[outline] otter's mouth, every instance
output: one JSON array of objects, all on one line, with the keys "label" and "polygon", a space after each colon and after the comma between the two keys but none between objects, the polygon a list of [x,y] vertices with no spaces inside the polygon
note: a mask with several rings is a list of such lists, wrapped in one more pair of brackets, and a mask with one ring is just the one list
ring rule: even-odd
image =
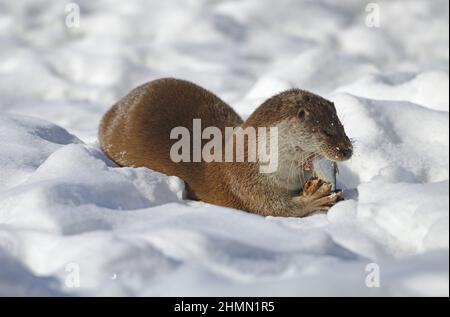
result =
[{"label": "otter's mouth", "polygon": [[311,154],[304,160],[303,165],[303,169],[306,171],[310,171],[314,169],[314,165],[313,165],[315,161],[321,159],[322,157],[321,155],[315,154]]}]

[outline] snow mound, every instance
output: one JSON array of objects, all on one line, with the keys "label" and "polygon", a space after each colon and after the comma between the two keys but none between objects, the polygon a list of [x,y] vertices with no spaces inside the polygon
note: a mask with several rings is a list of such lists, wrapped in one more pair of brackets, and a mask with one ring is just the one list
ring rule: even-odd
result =
[{"label": "snow mound", "polygon": [[355,153],[350,162],[341,164],[343,182],[347,186],[355,187],[359,182],[369,181],[376,177],[384,178],[392,182],[435,182],[448,180],[449,166],[449,119],[448,112],[433,110],[426,107],[408,102],[367,99],[347,94],[338,93],[331,96],[335,102],[338,113],[342,120],[348,135],[353,139],[355,147]]},{"label": "snow mound", "polygon": [[449,112],[449,76],[447,71],[430,71],[413,76],[406,74],[397,74],[394,76],[372,75],[365,77],[350,85],[337,89],[340,91],[367,98],[374,99],[378,99],[406,101],[436,110]]},{"label": "snow mound", "polygon": [[[18,260],[12,257],[6,252],[0,249],[0,296],[16,297],[21,296],[60,296],[64,294],[57,290],[59,287],[59,283],[55,278],[41,277],[37,277]],[[2,238],[0,233],[0,242]]]},{"label": "snow mound", "polygon": [[2,150],[2,154],[0,158],[0,180],[1,178],[0,189],[2,191],[11,188],[21,183],[37,169],[53,151],[65,144],[73,143],[79,141],[76,137],[70,134],[62,128],[45,121],[37,119],[12,116],[0,116],[0,147]]}]

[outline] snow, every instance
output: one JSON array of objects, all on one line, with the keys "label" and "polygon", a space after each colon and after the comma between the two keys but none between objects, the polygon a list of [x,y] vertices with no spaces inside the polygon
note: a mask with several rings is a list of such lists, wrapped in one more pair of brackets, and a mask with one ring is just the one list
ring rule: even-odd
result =
[{"label": "snow", "polygon": [[[379,1],[381,27],[366,27],[366,3],[354,0],[340,1],[255,0],[237,1],[77,1],[81,9],[80,29],[65,27],[65,3],[57,0],[5,1],[0,1],[0,295],[126,295],[130,296],[193,295],[273,295],[449,296],[449,93],[448,4],[447,0]],[[184,199],[182,181],[144,168],[119,168],[98,149],[97,126],[106,109],[135,86],[152,79],[170,76],[189,79],[217,93],[243,116],[248,116],[262,100],[284,89],[298,87],[311,90],[333,100],[349,136],[355,141],[355,154],[350,161],[339,164],[338,187],[344,188],[346,198],[327,213],[300,219],[265,217]],[[368,287],[365,283],[374,262],[380,271],[380,287]]]}]

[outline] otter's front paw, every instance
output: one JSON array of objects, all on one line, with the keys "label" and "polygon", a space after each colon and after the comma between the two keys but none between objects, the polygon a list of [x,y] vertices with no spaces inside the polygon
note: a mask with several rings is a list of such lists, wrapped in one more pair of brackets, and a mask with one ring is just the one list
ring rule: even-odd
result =
[{"label": "otter's front paw", "polygon": [[329,209],[339,201],[343,200],[342,191],[332,191],[332,184],[319,179],[310,179],[304,186],[301,195],[293,198],[294,203],[299,206],[298,216],[305,216],[318,211],[326,211]]}]

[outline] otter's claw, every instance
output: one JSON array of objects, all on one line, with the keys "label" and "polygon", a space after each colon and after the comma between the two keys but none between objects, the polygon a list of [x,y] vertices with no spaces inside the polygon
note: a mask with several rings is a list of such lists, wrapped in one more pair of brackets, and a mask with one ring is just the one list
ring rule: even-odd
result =
[{"label": "otter's claw", "polygon": [[343,200],[342,191],[332,191],[332,184],[316,178],[308,181],[304,186],[301,195],[293,198],[294,203],[296,203],[299,207],[299,211],[297,216],[305,216],[314,212],[321,211],[326,211],[338,202]]}]

